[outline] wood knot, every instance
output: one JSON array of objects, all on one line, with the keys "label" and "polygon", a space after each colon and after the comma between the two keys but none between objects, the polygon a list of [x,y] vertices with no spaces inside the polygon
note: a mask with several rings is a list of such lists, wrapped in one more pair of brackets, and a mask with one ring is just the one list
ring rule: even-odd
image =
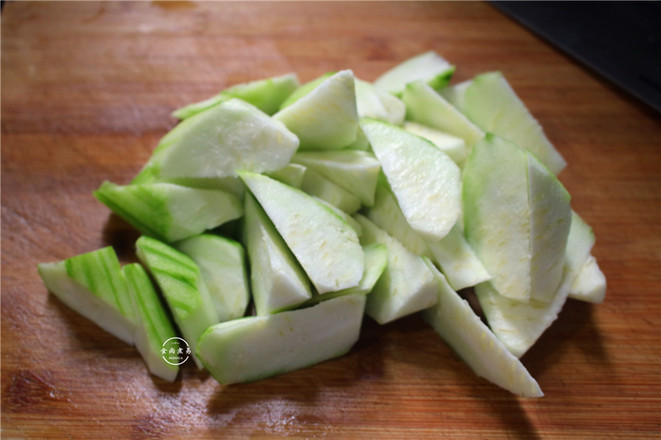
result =
[{"label": "wood knot", "polygon": [[60,394],[52,383],[52,378],[49,370],[39,374],[29,370],[21,370],[14,374],[5,389],[3,402],[4,406],[3,410],[17,412],[40,412],[42,408],[46,408],[45,402],[56,400],[60,400]]}]

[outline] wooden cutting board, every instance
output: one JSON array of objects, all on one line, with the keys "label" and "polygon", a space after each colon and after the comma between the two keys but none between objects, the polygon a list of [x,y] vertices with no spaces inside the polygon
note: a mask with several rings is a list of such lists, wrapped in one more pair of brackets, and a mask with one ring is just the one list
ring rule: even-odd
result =
[{"label": "wooden cutting board", "polygon": [[[487,4],[473,2],[375,3],[177,3],[7,2],[2,12],[2,437],[39,439],[84,438],[355,438],[359,439],[514,438],[658,438],[661,434],[661,289],[661,124],[658,116],[527,32]],[[573,206],[594,228],[597,238],[594,253],[609,282],[606,302],[597,306],[570,300],[555,323],[522,360],[547,395],[540,399],[519,399],[475,376],[417,315],[382,327],[367,319],[359,342],[346,357],[255,383],[223,387],[189,364],[173,385],[150,376],[137,352],[70,310],[44,288],[34,268],[38,262],[59,260],[112,244],[124,262],[133,261],[134,232],[91,196],[103,180],[126,184],[146,160],[159,139],[176,123],[168,114],[178,106],[207,97],[236,83],[295,71],[304,82],[328,71],[350,68],[360,77],[371,81],[403,59],[433,49],[457,65],[457,81],[488,70],[502,70],[570,165],[559,177],[571,193]]]}]

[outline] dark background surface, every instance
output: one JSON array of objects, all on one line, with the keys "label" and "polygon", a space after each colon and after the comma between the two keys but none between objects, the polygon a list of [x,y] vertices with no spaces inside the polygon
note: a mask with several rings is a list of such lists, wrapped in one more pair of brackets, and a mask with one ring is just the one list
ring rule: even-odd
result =
[{"label": "dark background surface", "polygon": [[527,2],[493,1],[496,7],[547,41],[606,78],[657,111],[661,113],[661,2],[644,1],[612,2]]}]

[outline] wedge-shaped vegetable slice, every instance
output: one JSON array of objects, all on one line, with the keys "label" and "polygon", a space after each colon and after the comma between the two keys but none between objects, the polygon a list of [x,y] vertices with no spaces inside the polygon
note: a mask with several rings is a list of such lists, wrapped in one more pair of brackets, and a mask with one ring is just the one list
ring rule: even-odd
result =
[{"label": "wedge-shaped vegetable slice", "polygon": [[294,155],[292,161],[303,165],[318,172],[331,181],[357,196],[364,205],[371,206],[374,201],[374,194],[381,166],[378,160],[368,152],[353,150],[338,150],[336,151],[311,151],[299,152]]},{"label": "wedge-shaped vegetable slice", "polygon": [[381,325],[432,306],[437,301],[436,282],[421,257],[410,252],[399,242],[362,215],[356,215],[355,219],[361,224],[362,230],[361,240],[365,246],[375,243],[385,245],[388,251],[388,265],[369,295],[366,307],[366,313]]},{"label": "wedge-shaped vegetable slice", "polygon": [[388,188],[387,183],[380,181],[376,194],[376,200],[373,207],[365,211],[368,218],[402,243],[412,252],[418,255],[429,257],[439,265],[453,288],[457,290],[476,285],[491,278],[489,274],[468,244],[458,224],[454,226],[446,236],[439,242],[432,242],[424,240],[422,236],[412,229],[401,211],[394,197]]},{"label": "wedge-shaped vegetable slice", "polygon": [[151,180],[167,180],[185,178],[211,178],[218,179],[236,175],[236,170],[241,169],[262,172],[275,171],[287,165],[299,144],[298,138],[285,127],[282,123],[242,100],[233,98],[183,121],[162,138],[153,155],[133,183],[139,183]]},{"label": "wedge-shaped vegetable slice", "polygon": [[239,98],[255,106],[267,114],[271,115],[277,112],[282,104],[300,85],[296,74],[292,73],[282,75],[235,85],[224,90],[218,94],[205,100],[187,105],[174,111],[171,115],[179,119],[185,119],[197,114],[232,98]]},{"label": "wedge-shaped vegetable slice", "polygon": [[533,298],[526,304],[506,298],[489,283],[480,284],[475,289],[479,302],[491,328],[496,335],[515,356],[520,357],[534,344],[543,333],[556,319],[566,300],[574,281],[588,257],[593,241],[590,228],[577,214],[573,213],[571,226],[564,255],[564,269],[562,281],[550,302],[539,301]]},{"label": "wedge-shaped vegetable slice", "polygon": [[388,265],[388,250],[387,246],[377,243],[367,244],[364,248],[365,256],[365,271],[358,286],[341,291],[335,292],[339,295],[343,294],[358,293],[367,294],[371,292]]},{"label": "wedge-shaped vegetable slice", "polygon": [[364,247],[365,257],[365,271],[361,280],[358,286],[353,287],[334,292],[327,293],[320,295],[314,292],[312,297],[302,307],[313,305],[331,298],[351,294],[369,294],[373,289],[388,265],[388,250],[386,246],[379,243],[372,243]]},{"label": "wedge-shaped vegetable slice", "polygon": [[361,201],[357,196],[313,169],[308,168],[305,173],[301,187],[304,192],[314,197],[322,200],[336,207],[342,211],[351,214],[357,211],[361,206]]},{"label": "wedge-shaped vegetable slice", "polygon": [[398,205],[395,197],[392,193],[384,176],[380,176],[375,193],[375,204],[364,211],[365,216],[380,228],[396,239],[412,252],[418,255],[431,257],[432,255],[428,245],[429,241],[425,239],[409,225],[404,215]]},{"label": "wedge-shaped vegetable slice", "polygon": [[[311,91],[274,115],[274,119],[283,122],[300,140],[300,149],[340,149],[356,141],[358,122],[353,71],[343,70],[325,79]],[[252,171],[260,171],[247,168]]]},{"label": "wedge-shaped vegetable slice", "polygon": [[342,210],[338,207],[320,198],[312,196],[317,200],[337,215],[353,229],[354,229],[359,238],[362,232],[362,229],[359,223],[347,212]]},{"label": "wedge-shaped vegetable slice", "polygon": [[38,264],[38,271],[46,287],[65,304],[103,329],[129,344],[133,344],[137,318],[133,303],[125,281],[122,275],[120,265],[113,248],[108,246],[97,250],[76,256],[59,262]]},{"label": "wedge-shaped vegetable slice", "polygon": [[430,51],[412,57],[397,65],[380,76],[374,83],[378,87],[386,91],[397,95],[402,93],[407,84],[418,80],[422,81],[430,85],[433,89],[438,90],[446,86],[449,82],[455,69],[455,67],[449,63],[434,51]]},{"label": "wedge-shaped vegetable slice", "polygon": [[457,100],[462,103],[462,111],[477,125],[483,130],[499,135],[514,142],[522,148],[528,149],[533,153],[556,175],[565,167],[566,163],[564,159],[547,138],[541,126],[519,98],[501,72],[489,72],[477,76],[463,89],[464,97]]},{"label": "wedge-shaped vegetable slice", "polygon": [[340,290],[358,285],[364,270],[364,255],[355,230],[332,211],[308,194],[265,176],[248,172],[239,172],[240,176],[262,207],[287,245],[303,268],[319,293]]},{"label": "wedge-shaped vegetable slice", "polygon": [[571,217],[568,193],[554,175],[540,164],[534,156],[509,141],[489,133],[484,139],[474,146],[463,172],[463,200],[465,232],[468,241],[492,277],[493,286],[501,294],[511,299],[526,302],[532,297],[550,302],[562,278],[561,268]]},{"label": "wedge-shaped vegetable slice", "polygon": [[445,99],[458,109],[463,112],[465,105],[464,100],[466,88],[470,86],[472,79],[469,79],[455,84],[446,86],[438,91]]},{"label": "wedge-shaped vegetable slice", "polygon": [[595,236],[592,229],[582,218],[578,213],[572,210],[571,213],[571,223],[567,240],[566,249],[566,256],[565,265],[570,272],[570,276],[573,278],[577,277],[579,273],[588,259],[595,242]]},{"label": "wedge-shaped vegetable slice", "polygon": [[488,282],[476,286],[475,290],[490,327],[511,353],[517,357],[522,357],[543,333],[556,319],[566,300],[571,286],[566,275],[550,303],[532,299],[526,304],[503,296]]},{"label": "wedge-shaped vegetable slice", "polygon": [[242,245],[238,242],[225,237],[213,234],[201,234],[172,244],[176,249],[187,255],[197,264],[201,271],[202,278],[217,313],[219,322],[235,319],[244,316],[250,299],[250,291],[248,282],[245,251]]},{"label": "wedge-shaped vegetable slice", "polygon": [[261,207],[251,194],[247,194],[244,201],[245,207],[245,213],[243,227],[243,241],[246,246],[251,268],[250,275],[252,290],[252,295],[257,315],[266,315],[299,305],[309,299],[312,295],[307,276]]},{"label": "wedge-shaped vegetable slice", "polygon": [[177,336],[165,306],[161,301],[147,273],[139,263],[132,263],[123,267],[122,271],[127,283],[128,289],[132,296],[137,314],[137,324],[135,334],[135,343],[136,347],[145,361],[151,373],[169,382],[174,382],[180,368],[167,362],[163,359],[161,351],[164,343],[169,339]]},{"label": "wedge-shaped vegetable slice", "polygon": [[479,259],[464,237],[463,233],[457,223],[444,238],[440,242],[434,243],[429,243],[429,248],[432,254],[432,260],[438,264],[454,290],[458,290],[474,286],[478,284],[491,279],[491,276]]},{"label": "wedge-shaped vegetable slice", "polygon": [[267,174],[270,177],[280,181],[290,186],[297,188],[301,188],[306,171],[306,167],[302,165],[294,163],[290,163],[281,169]]},{"label": "wedge-shaped vegetable slice", "polygon": [[572,217],[569,193],[556,177],[532,154],[528,153],[528,183],[530,215],[530,245],[532,274],[531,281],[531,297],[546,302],[551,301],[562,279],[564,259]]},{"label": "wedge-shaped vegetable slice", "polygon": [[141,174],[130,182],[130,186],[139,185],[161,183],[168,183],[195,189],[199,189],[223,191],[242,199],[245,189],[245,187],[238,177],[234,176],[219,178],[208,177],[206,178],[182,178],[160,179],[152,175]]},{"label": "wedge-shaped vegetable slice", "polygon": [[412,133],[431,141],[434,145],[449,156],[461,167],[465,163],[467,152],[466,142],[461,138],[419,123],[411,121],[406,121],[403,125],[404,129]]},{"label": "wedge-shaped vegetable slice", "polygon": [[[169,245],[148,236],[141,236],[136,243],[136,253],[139,259],[143,263],[158,285],[168,305],[174,320],[186,341],[194,353],[198,338],[208,327],[219,322],[218,315],[204,283],[198,266],[191,258]],[[200,369],[202,365],[197,357],[192,357]]]},{"label": "wedge-shaped vegetable slice", "polygon": [[284,100],[280,107],[280,111],[281,110],[289,106],[302,98],[311,92],[324,81],[339,72],[334,71],[330,72],[327,72],[316,78],[301,85],[290,94],[288,98]]},{"label": "wedge-shaped vegetable slice", "polygon": [[197,354],[213,377],[222,384],[226,384],[254,381],[316,364],[346,354],[358,339],[363,316],[366,296],[362,294],[353,294],[330,299],[308,308],[283,312],[267,316],[248,317],[211,326],[199,339]]},{"label": "wedge-shaped vegetable slice", "polygon": [[606,286],[606,279],[599,267],[595,258],[590,254],[595,242],[595,237],[592,228],[574,211],[572,211],[572,221],[568,239],[567,250],[567,267],[573,280],[570,290],[569,297],[575,299],[595,303],[602,303],[605,296]]},{"label": "wedge-shaped vegetable slice", "polygon": [[401,125],[404,121],[406,110],[405,104],[398,98],[392,94],[385,91],[369,82],[355,78],[355,88],[357,104],[357,109],[359,118],[368,117],[381,120],[396,125]]},{"label": "wedge-shaped vegetable slice", "polygon": [[575,299],[598,304],[602,303],[605,297],[607,284],[605,276],[598,265],[595,257],[590,255],[584,264],[571,286],[569,297]]},{"label": "wedge-shaped vegetable slice", "polygon": [[527,153],[512,143],[488,134],[485,140],[475,145],[464,168],[463,179],[463,215],[467,240],[491,275],[494,287],[500,292],[510,298],[522,301],[528,301],[530,297],[531,276],[530,271],[530,217],[528,200]]},{"label": "wedge-shaped vegetable slice", "polygon": [[484,131],[472,122],[460,111],[447,101],[433,89],[423,82],[417,81],[407,85],[402,95],[402,99],[407,106],[407,119],[434,128],[458,137],[465,141],[468,153],[474,144],[484,137]]},{"label": "wedge-shaped vegetable slice", "polygon": [[446,235],[457,221],[461,213],[461,184],[460,169],[449,156],[438,149],[429,141],[397,127],[376,120],[364,119],[360,124],[368,138],[373,151],[381,164],[382,170],[397,200],[398,204],[411,227],[432,241],[438,241]]},{"label": "wedge-shaped vegetable slice", "polygon": [[370,148],[369,141],[364,133],[360,127],[359,127],[355,141],[347,146],[346,149],[352,150],[365,151],[369,152]]},{"label": "wedge-shaped vegetable slice", "polygon": [[94,194],[97,199],[144,234],[169,242],[175,241],[196,235],[239,217],[243,214],[241,203],[237,197],[229,193],[219,190],[192,188],[169,183],[147,183],[122,186],[105,181]]},{"label": "wedge-shaped vegetable slice", "polygon": [[435,306],[423,311],[423,317],[476,374],[514,394],[525,397],[542,397],[543,393],[538,384],[519,360],[509,352],[506,348],[473,311],[469,304],[451,289],[447,281],[428,259],[426,260],[429,268],[434,274],[437,284],[438,301]]}]

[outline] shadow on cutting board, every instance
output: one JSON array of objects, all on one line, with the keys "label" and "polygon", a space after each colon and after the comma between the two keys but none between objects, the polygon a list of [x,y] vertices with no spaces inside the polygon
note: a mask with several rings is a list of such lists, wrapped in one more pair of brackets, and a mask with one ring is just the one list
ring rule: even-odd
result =
[{"label": "shadow on cutting board", "polygon": [[207,411],[210,415],[233,412],[237,409],[242,409],[251,414],[251,408],[261,408],[252,415],[258,418],[264,415],[263,406],[269,407],[270,402],[288,402],[297,407],[310,408],[316,407],[321,393],[340,388],[349,389],[358,381],[364,381],[370,377],[375,378],[380,377],[381,353],[381,344],[373,344],[371,352],[366,355],[372,360],[368,364],[376,366],[377,372],[365,366],[365,353],[362,353],[361,346],[366,343],[365,338],[369,339],[368,332],[363,331],[359,340],[347,354],[313,365],[252,382],[224,385],[218,384],[213,397],[208,403]]},{"label": "shadow on cutting board", "polygon": [[[568,299],[556,320],[521,359],[534,377],[541,377],[549,366],[557,364],[565,351],[574,349],[578,346],[592,362],[603,367],[608,367],[611,363],[603,344],[603,335],[594,323],[593,312],[596,305],[581,301]],[[581,337],[577,338],[577,333],[581,333]],[[589,344],[582,343],[589,340]]]}]

